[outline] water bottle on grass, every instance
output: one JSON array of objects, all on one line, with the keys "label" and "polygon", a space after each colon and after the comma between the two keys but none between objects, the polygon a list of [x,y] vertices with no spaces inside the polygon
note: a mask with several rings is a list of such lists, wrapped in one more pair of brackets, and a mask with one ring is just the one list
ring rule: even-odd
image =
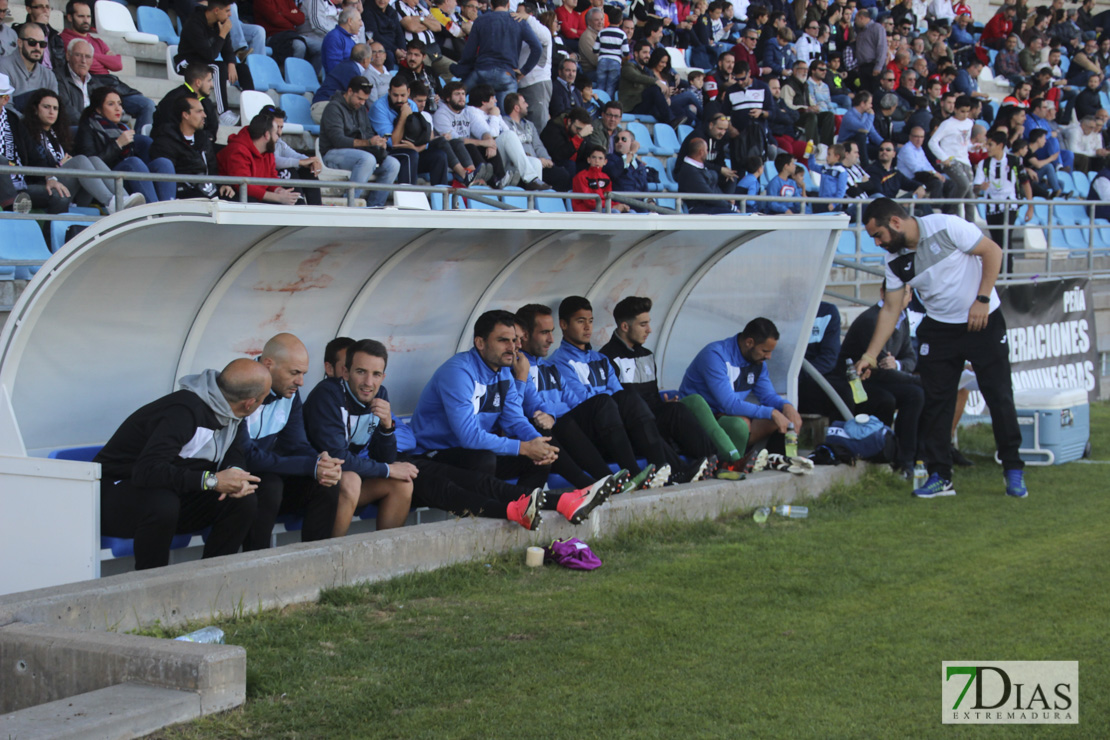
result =
[{"label": "water bottle on grass", "polygon": [[184,641],[205,644],[224,644],[224,632],[218,627],[210,626],[175,638],[176,641]]},{"label": "water bottle on grass", "polygon": [[913,469],[913,486],[914,490],[924,487],[928,477],[927,471],[922,460],[917,460]]},{"label": "water bottle on grass", "polygon": [[775,513],[790,518],[806,518],[808,515],[808,508],[803,506],[789,505],[781,505],[774,508]]}]

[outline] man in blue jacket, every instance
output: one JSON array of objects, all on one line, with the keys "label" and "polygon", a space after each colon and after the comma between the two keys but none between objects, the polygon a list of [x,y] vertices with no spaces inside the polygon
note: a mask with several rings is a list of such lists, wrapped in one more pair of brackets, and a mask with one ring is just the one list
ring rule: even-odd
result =
[{"label": "man in blue jacket", "polygon": [[300,390],[309,367],[309,355],[303,343],[292,334],[283,333],[273,337],[265,344],[258,361],[271,375],[270,393],[258,408],[239,426],[237,442],[242,449],[247,468],[260,478],[259,506],[255,521],[242,547],[246,551],[269,548],[275,519],[279,514],[300,511],[305,515],[301,541],[314,541],[331,537],[339,494],[338,484],[342,471],[342,461],[331,457],[326,450],[318,454],[306,438]]},{"label": "man in blue jacket", "polygon": [[[505,95],[518,90],[517,78],[527,75],[540,61],[543,51],[542,44],[527,24],[518,22],[509,12],[509,0],[492,0],[490,6],[492,10],[478,17],[473,23],[459,62],[452,66],[452,72],[464,79],[465,88],[469,90],[479,84],[489,84],[497,94],[498,107],[503,109]],[[517,68],[523,43],[529,47],[529,54],[523,65]]]},{"label": "man in blue jacket", "polygon": [[517,310],[516,319],[521,348],[513,368],[515,377],[522,382],[523,412],[540,429],[551,434],[557,441],[561,453],[552,469],[578,487],[610,474],[606,459],[614,461],[632,476],[625,490],[666,485],[671,470],[665,468],[658,471],[650,464],[641,471],[621,419],[619,411],[611,396],[599,394],[572,408],[564,399],[564,386],[560,369],[546,357],[553,343],[554,319],[550,307],[538,304],[528,304]]},{"label": "man in blue jacket", "polygon": [[681,483],[697,481],[710,474],[716,463],[707,458],[696,459],[692,464],[684,464],[672,447],[662,438],[652,412],[639,394],[624,389],[606,356],[593,349],[590,344],[593,326],[592,306],[586,298],[579,296],[569,296],[559,304],[559,323],[564,340],[550,359],[559,369],[563,382],[563,398],[572,408],[599,394],[611,395],[616,404],[627,434],[636,453],[644,457],[658,469],[668,465],[672,472],[670,482]]},{"label": "man in blue jacket", "polygon": [[[749,442],[756,442],[776,433],[785,433],[792,422],[796,431],[800,431],[802,420],[794,406],[777,394],[770,380],[766,363],[771,359],[780,334],[771,320],[760,317],[750,321],[737,336],[711,343],[701,350],[687,369],[679,390],[681,396],[697,394],[704,398],[739,450],[745,450]],[[748,396],[754,394],[758,402],[747,401]]]},{"label": "man in blue jacket", "polygon": [[[420,395],[411,425],[416,439],[416,449],[437,462],[506,479],[517,476],[519,485],[529,489],[542,488],[559,451],[549,436],[543,436],[524,416],[520,385],[509,370],[516,358],[516,323],[514,314],[504,311],[488,311],[479,317],[474,326],[474,347],[467,352],[458,353],[438,368]],[[586,489],[577,490],[547,502],[574,524],[583,520],[623,484],[623,477],[608,476]],[[495,428],[505,436],[494,434]]]}]

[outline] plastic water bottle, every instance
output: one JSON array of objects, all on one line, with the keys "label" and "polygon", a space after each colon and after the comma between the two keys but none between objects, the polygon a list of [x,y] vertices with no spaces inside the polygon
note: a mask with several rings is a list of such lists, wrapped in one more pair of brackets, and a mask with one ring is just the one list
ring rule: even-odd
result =
[{"label": "plastic water bottle", "polygon": [[926,483],[928,476],[927,471],[922,460],[917,460],[913,469],[913,487],[915,490],[923,487]]},{"label": "plastic water bottle", "polygon": [[775,513],[784,516],[791,518],[806,518],[808,515],[808,508],[803,506],[789,505],[781,505],[774,508]]},{"label": "plastic water bottle", "polygon": [[206,644],[224,644],[224,632],[220,629],[214,626],[210,626],[175,638],[176,641],[183,641]]},{"label": "plastic water bottle", "polygon": [[866,402],[868,397],[858,373],[850,358],[845,361],[847,366],[846,372],[852,392],[854,403],[859,404]]},{"label": "plastic water bottle", "polygon": [[753,514],[753,520],[758,524],[764,524],[767,520],[771,512],[771,509],[767,507],[759,507]]},{"label": "plastic water bottle", "polygon": [[791,458],[797,456],[798,452],[798,439],[794,424],[790,421],[785,436],[785,458]]}]

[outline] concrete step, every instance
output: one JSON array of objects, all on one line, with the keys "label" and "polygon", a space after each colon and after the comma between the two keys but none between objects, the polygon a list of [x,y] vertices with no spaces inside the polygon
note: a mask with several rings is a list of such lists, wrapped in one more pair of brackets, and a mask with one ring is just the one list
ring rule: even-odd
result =
[{"label": "concrete step", "polygon": [[0,716],[0,735],[13,738],[36,738],[40,740],[83,740],[87,738],[133,738],[145,736],[168,725],[188,721],[201,716],[201,699],[196,693],[135,683],[124,683]]}]

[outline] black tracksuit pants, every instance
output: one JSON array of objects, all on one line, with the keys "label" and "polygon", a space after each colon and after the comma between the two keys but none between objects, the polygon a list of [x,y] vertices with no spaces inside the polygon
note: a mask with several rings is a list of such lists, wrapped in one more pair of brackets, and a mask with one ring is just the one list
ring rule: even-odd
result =
[{"label": "black tracksuit pants", "polygon": [[507,504],[531,492],[531,488],[507,483],[491,475],[481,472],[444,464],[424,458],[406,459],[418,468],[419,474],[414,482],[413,495],[413,506],[426,506],[447,511],[459,516],[475,516],[505,519],[507,512]]},{"label": "black tracksuit pants", "polygon": [[437,451],[428,457],[438,463],[481,473],[504,480],[516,477],[519,485],[528,491],[544,487],[551,469],[551,465],[538,465],[528,457],[520,455],[512,456],[503,456],[487,450],[475,450],[463,448],[450,448]]},{"label": "black tracksuit pants", "polygon": [[557,420],[551,434],[560,448],[560,456],[551,469],[562,476],[577,488],[585,488],[597,480],[611,473],[606,460],[612,460],[635,476],[640,472],[635,453],[623,426],[619,409],[613,398],[606,394],[600,394],[586,400]]},{"label": "black tracksuit pants", "polygon": [[968,332],[966,324],[944,324],[926,317],[919,326],[917,334],[920,344],[918,369],[925,398],[919,430],[929,473],[936,473],[949,480],[952,476],[951,433],[960,376],[966,361],[972,362],[980,390],[990,410],[994,435],[999,457],[1005,470],[1024,468],[1018,453],[1021,443],[1021,434],[1014,405],[1006,326],[1001,310],[995,310],[989,317],[986,328],[978,332]]},{"label": "black tracksuit pants", "polygon": [[683,464],[675,451],[666,442],[661,435],[654,416],[644,399],[637,392],[623,389],[612,396],[617,406],[628,437],[636,454],[642,456],[658,468],[666,464],[671,466],[673,473],[683,468]]},{"label": "black tracksuit pants", "polygon": [[180,493],[167,489],[137,487],[129,480],[112,481],[105,479],[101,481],[101,532],[106,536],[134,539],[136,571],[168,565],[173,535],[196,532],[210,526],[211,530],[203,550],[204,559],[238,552],[255,518],[259,503],[259,497],[253,494],[238,498],[227,497],[219,501],[220,494],[213,491],[199,491]]},{"label": "black tracksuit pants", "polygon": [[284,477],[274,473],[259,474],[260,480],[256,493],[258,500],[258,512],[243,545],[244,552],[270,548],[273,528],[277,517],[283,514],[300,514],[304,519],[301,534],[302,542],[323,540],[331,537],[335,521],[339,495],[339,486],[324,487],[311,478],[290,476]]}]

